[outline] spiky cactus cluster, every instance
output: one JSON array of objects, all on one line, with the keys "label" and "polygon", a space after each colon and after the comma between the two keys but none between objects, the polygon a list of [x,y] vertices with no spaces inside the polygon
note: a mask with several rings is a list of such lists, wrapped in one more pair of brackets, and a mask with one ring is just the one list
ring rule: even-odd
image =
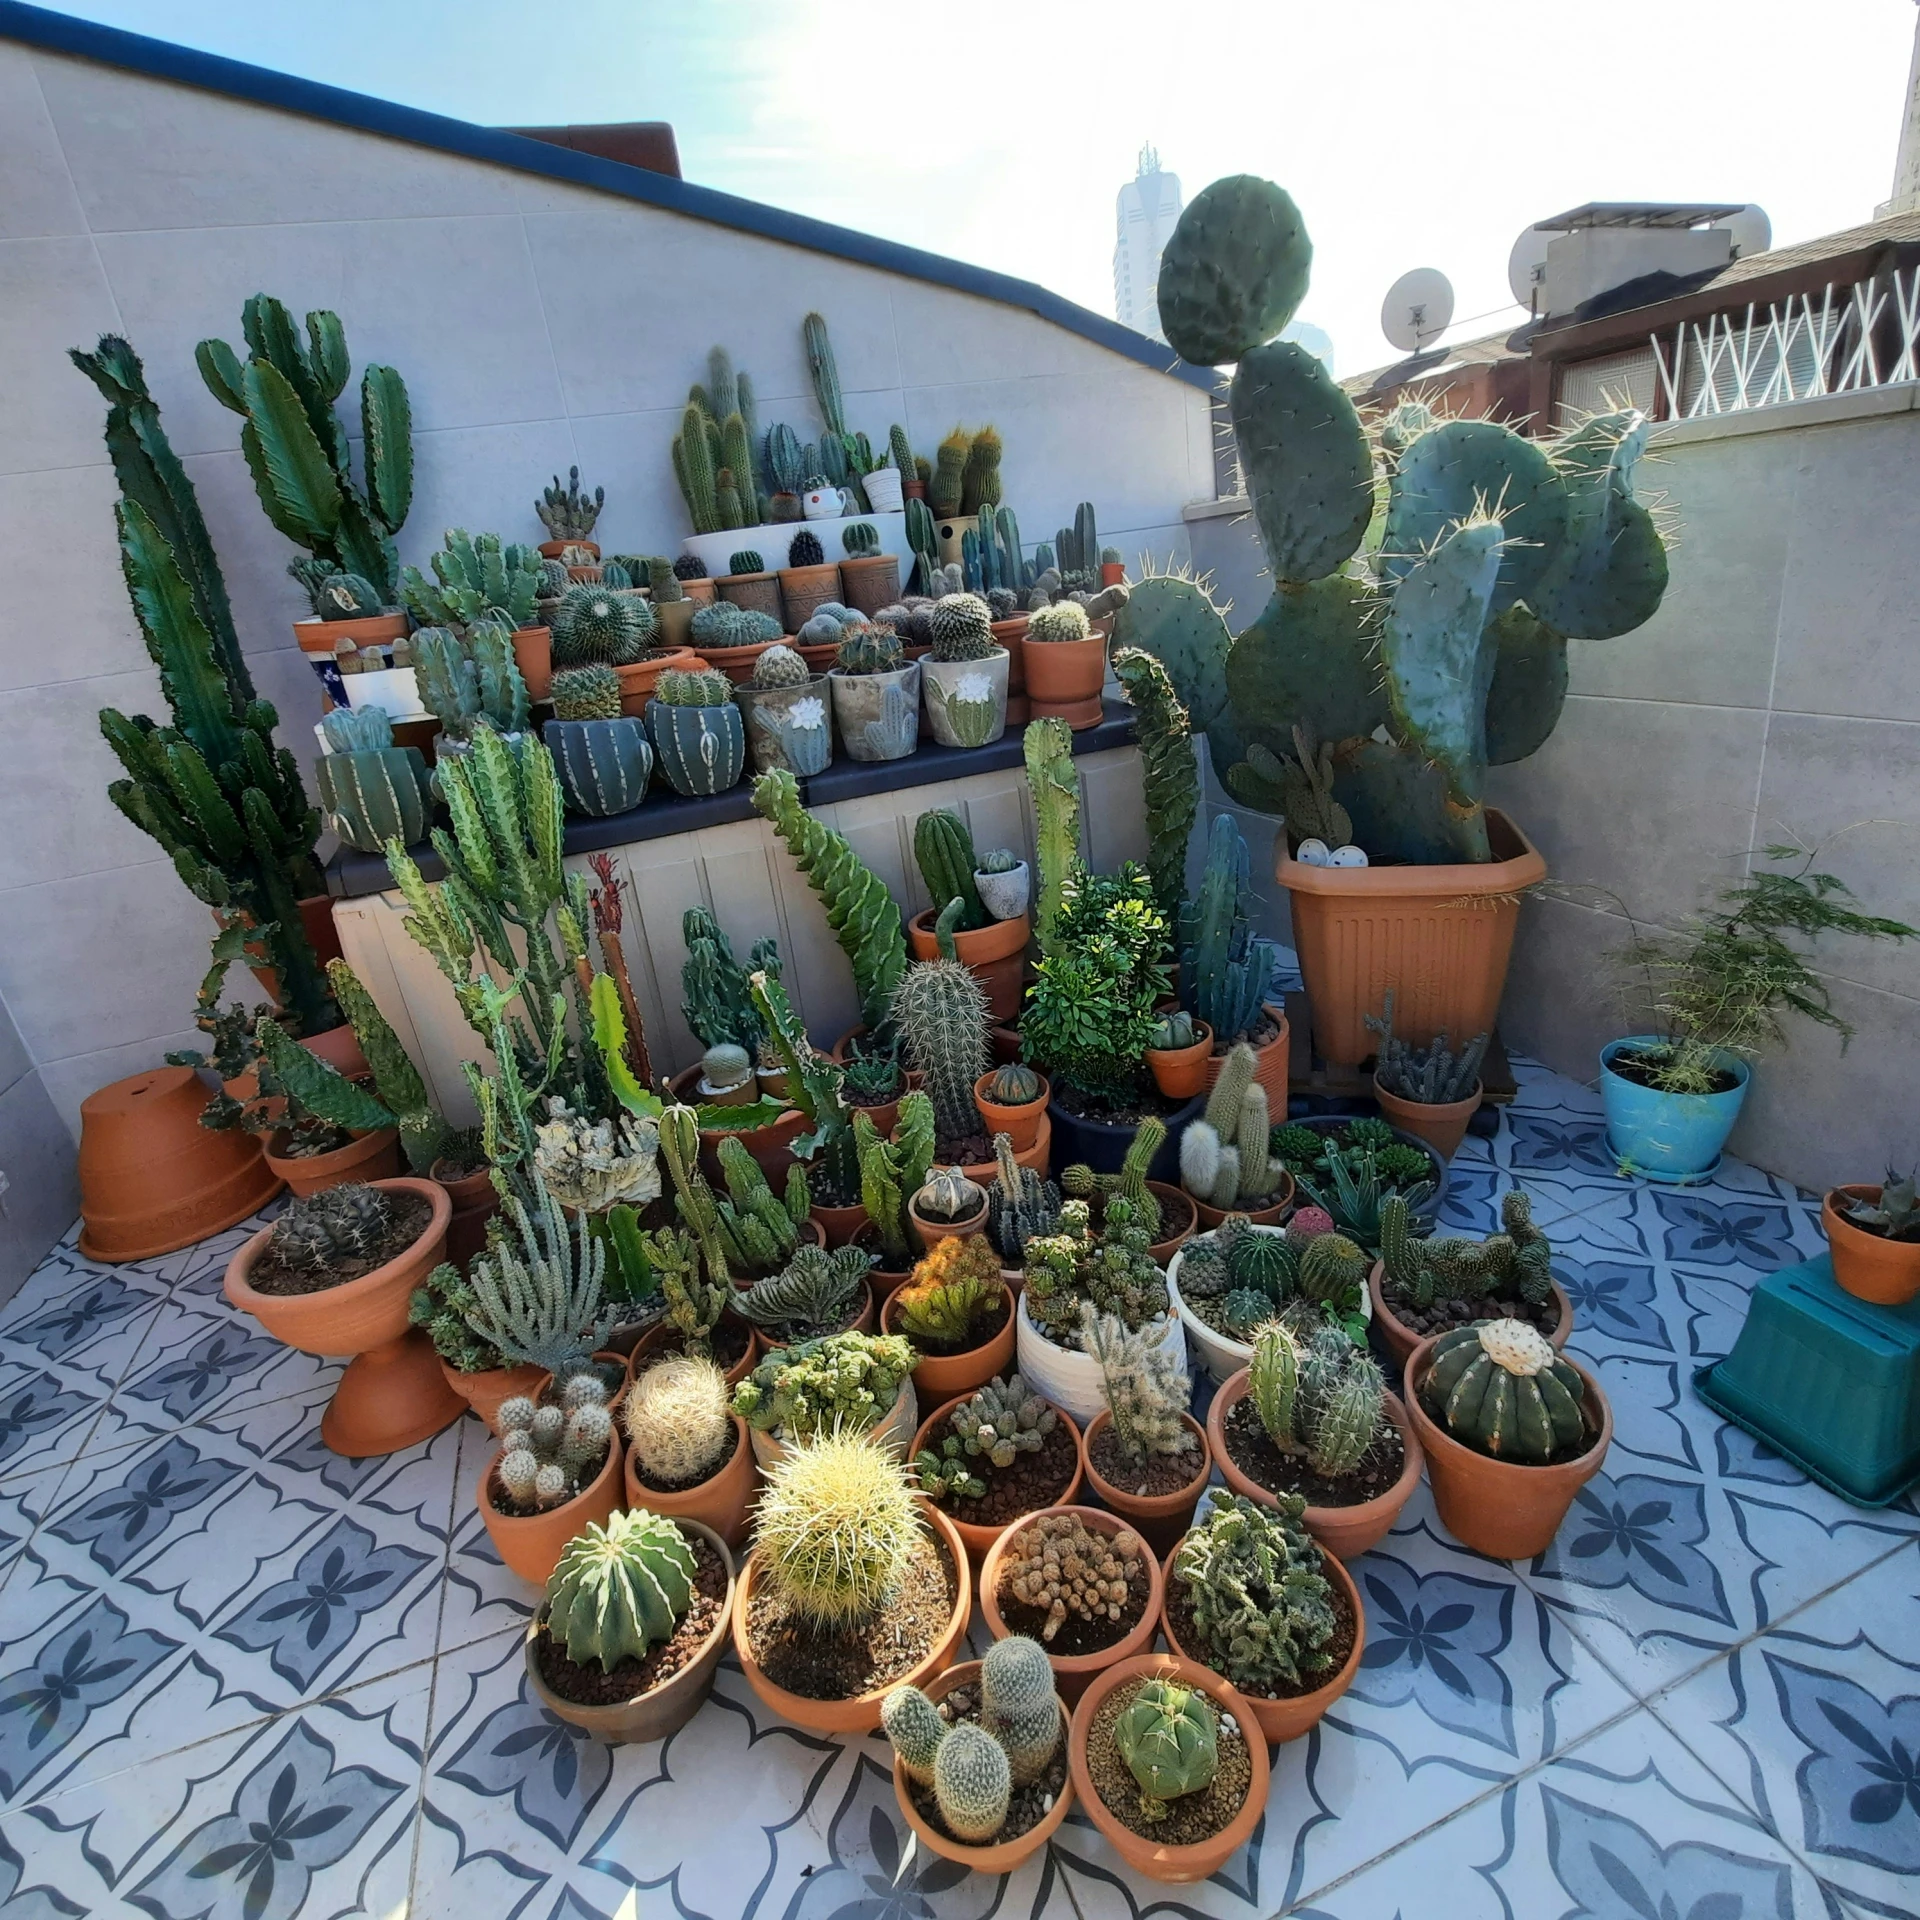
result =
[{"label": "spiky cactus cluster", "polygon": [[849,676],[877,675],[895,671],[907,665],[899,636],[886,626],[862,625],[842,628],[834,665],[836,671]]},{"label": "spiky cactus cluster", "polygon": [[801,1343],[769,1354],[735,1389],[733,1410],[761,1431],[776,1432],[785,1442],[804,1441],[837,1431],[858,1435],[871,1429],[890,1413],[918,1357],[904,1337],[844,1333]]},{"label": "spiky cactus cluster", "polygon": [[596,488],[590,499],[580,488],[578,466],[570,467],[567,487],[562,489],[557,473],[534,508],[552,540],[569,542],[584,541],[590,536],[604,503],[604,488]]},{"label": "spiky cactus cluster", "polygon": [[669,1490],[697,1485],[713,1471],[726,1447],[731,1418],[731,1392],[720,1369],[710,1359],[692,1354],[674,1355],[649,1367],[635,1383],[624,1406],[624,1425],[635,1456],[650,1481]]},{"label": "spiky cactus cluster", "polygon": [[1256,1333],[1249,1369],[1248,1395],[1272,1444],[1284,1453],[1304,1457],[1317,1475],[1340,1480],[1356,1471],[1387,1423],[1384,1380],[1377,1364],[1338,1328],[1323,1323],[1301,1342],[1285,1324],[1269,1322]]},{"label": "spiky cactus cluster", "polygon": [[828,1252],[810,1243],[799,1246],[783,1270],[762,1279],[735,1296],[734,1309],[755,1326],[793,1338],[824,1335],[847,1325],[858,1314],[865,1299],[872,1256],[852,1245]]},{"label": "spiky cactus cluster", "polygon": [[553,674],[549,695],[556,718],[562,721],[575,721],[618,718],[621,712],[622,691],[618,675],[611,665],[593,664],[562,669]]},{"label": "spiky cactus cluster", "polygon": [[584,583],[570,587],[553,613],[549,626],[553,665],[558,668],[595,664],[616,665],[630,664],[643,657],[654,640],[655,622],[648,603],[633,593],[617,591],[601,583]]},{"label": "spiky cactus cluster", "polygon": [[1178,1456],[1195,1452],[1199,1445],[1183,1417],[1191,1392],[1183,1364],[1168,1349],[1155,1326],[1130,1330],[1121,1320],[1088,1304],[1081,1314],[1081,1345],[1101,1369],[1103,1395],[1118,1445],[1129,1460],[1141,1465],[1150,1458]]},{"label": "spiky cactus cluster", "polygon": [[547,1629],[577,1664],[593,1661],[610,1674],[624,1661],[640,1661],[651,1647],[669,1640],[691,1604],[697,1568],[693,1551],[684,1534],[670,1519],[638,1509],[613,1514],[605,1523],[592,1524],[566,1545],[547,1584]]},{"label": "spiky cactus cluster", "polygon": [[1093,1201],[1097,1195],[1103,1206],[1116,1196],[1129,1203],[1131,1223],[1146,1233],[1150,1243],[1161,1230],[1161,1209],[1148,1184],[1148,1174],[1167,1137],[1167,1126],[1158,1116],[1149,1115],[1140,1120],[1116,1173],[1096,1173],[1086,1165],[1070,1165],[1061,1172],[1060,1185],[1066,1197]]},{"label": "spiky cactus cluster", "polygon": [[1381,1086],[1398,1097],[1423,1104],[1451,1104],[1466,1099],[1480,1083],[1480,1068],[1490,1037],[1485,1031],[1475,1036],[1457,1053],[1452,1050],[1445,1029],[1426,1047],[1416,1046],[1394,1034],[1394,989],[1386,989],[1383,1016],[1364,1015],[1365,1026],[1379,1037],[1376,1075]]},{"label": "spiky cactus cluster", "polygon": [[323,1274],[351,1262],[372,1260],[381,1244],[393,1218],[393,1197],[383,1189],[363,1184],[348,1184],[292,1200],[271,1231],[270,1252],[275,1261],[292,1271]]},{"label": "spiky cactus cluster", "polygon": [[1410,1210],[1404,1196],[1390,1193],[1380,1201],[1379,1219],[1384,1288],[1389,1298],[1423,1311],[1438,1301],[1469,1301],[1500,1298],[1517,1300],[1538,1308],[1552,1300],[1551,1242],[1532,1222],[1529,1196],[1516,1186],[1502,1196],[1502,1231],[1478,1242],[1463,1238],[1417,1239],[1412,1236]]},{"label": "spiky cactus cluster", "polygon": [[804,686],[811,678],[811,672],[802,656],[789,646],[777,645],[769,648],[756,659],[750,683],[754,688],[773,689]]},{"label": "spiky cactus cluster", "polygon": [[1271,944],[1256,937],[1253,929],[1250,851],[1231,815],[1218,813],[1209,832],[1208,855],[1200,887],[1178,914],[1182,1001],[1195,1016],[1212,1027],[1216,1045],[1235,1043],[1252,1031],[1275,990],[1279,957]]},{"label": "spiky cactus cluster", "polygon": [[729,1136],[721,1141],[718,1155],[729,1198],[714,1202],[715,1223],[731,1272],[765,1274],[794,1257],[799,1244],[799,1227],[810,1217],[811,1205],[804,1168],[797,1162],[788,1168],[783,1197],[774,1194],[761,1168],[737,1137]]},{"label": "spiky cactus cluster", "polygon": [[893,1454],[852,1432],[826,1433],[806,1443],[794,1445],[768,1469],[755,1512],[754,1542],[757,1562],[770,1586],[805,1620],[829,1632],[874,1619],[900,1585],[922,1530],[916,1499],[904,1470]]},{"label": "spiky cactus cluster", "polygon": [[613,1432],[604,1384],[591,1371],[574,1374],[561,1389],[559,1402],[538,1405],[529,1397],[517,1396],[502,1403],[497,1418],[504,1446],[495,1471],[511,1510],[521,1514],[551,1509],[574,1497],[602,1469]]},{"label": "spiky cactus cluster", "polygon": [[1180,1153],[1182,1184],[1193,1198],[1223,1209],[1253,1209],[1265,1205],[1287,1176],[1284,1164],[1269,1152],[1270,1116],[1266,1091],[1254,1078],[1257,1062],[1253,1049],[1243,1041],[1232,1048],[1210,1095],[1203,1120],[1191,1123],[1182,1137]]},{"label": "spiky cactus cluster", "polygon": [[929,616],[932,650],[931,657],[936,661],[957,663],[985,659],[996,649],[991,630],[992,614],[986,602],[973,593],[945,595],[934,604]]},{"label": "spiky cactus cluster", "polygon": [[1033,1170],[1019,1165],[1009,1136],[1003,1133],[993,1137],[997,1171],[988,1191],[989,1212],[986,1232],[1003,1260],[1010,1266],[1024,1263],[1026,1245],[1033,1239],[1052,1235],[1057,1229],[1062,1198],[1059,1187]]},{"label": "spiky cactus cluster", "polygon": [[717,649],[765,643],[781,638],[780,621],[759,610],[740,607],[724,601],[716,601],[696,609],[691,622],[692,640],[697,647]]},{"label": "spiky cactus cluster", "polygon": [[1535,1329],[1513,1319],[1484,1320],[1438,1337],[1419,1394],[1428,1414],[1457,1442],[1492,1458],[1540,1465],[1577,1447],[1586,1435],[1581,1407],[1585,1382]]},{"label": "spiky cactus cluster", "polygon": [[668,669],[660,674],[654,689],[654,698],[667,706],[702,707],[731,707],[732,684],[724,673],[714,670],[690,670]]},{"label": "spiky cactus cluster", "polygon": [[1068,1200],[1061,1205],[1057,1233],[1030,1241],[1025,1248],[1026,1310],[1039,1330],[1058,1344],[1072,1348],[1080,1343],[1082,1308],[1089,1304],[1117,1317],[1133,1330],[1165,1316],[1170,1302],[1162,1274],[1149,1253],[1150,1240],[1131,1203],[1117,1194],[1106,1203],[1101,1236],[1096,1240],[1090,1229],[1090,1208],[1085,1200]]}]

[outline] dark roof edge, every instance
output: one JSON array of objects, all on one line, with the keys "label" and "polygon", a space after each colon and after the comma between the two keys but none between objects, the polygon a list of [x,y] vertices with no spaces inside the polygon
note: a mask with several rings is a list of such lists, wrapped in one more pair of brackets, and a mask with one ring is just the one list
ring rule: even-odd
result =
[{"label": "dark roof edge", "polygon": [[1215,385],[1214,370],[1185,364],[1166,347],[1033,283],[757,202],[500,130],[477,125],[10,0],[0,0],[0,37],[464,157],[562,181],[1022,309],[1115,354],[1210,393]]}]

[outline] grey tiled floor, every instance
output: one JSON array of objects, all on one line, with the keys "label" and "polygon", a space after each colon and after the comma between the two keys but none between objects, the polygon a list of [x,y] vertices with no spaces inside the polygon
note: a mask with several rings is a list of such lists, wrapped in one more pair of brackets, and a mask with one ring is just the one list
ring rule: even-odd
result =
[{"label": "grey tiled floor", "polygon": [[1853,1920],[1920,1909],[1920,1515],[1849,1508],[1712,1416],[1687,1385],[1692,1368],[1730,1345],[1754,1276],[1819,1250],[1813,1206],[1772,1178],[1729,1163],[1713,1185],[1681,1194],[1638,1187],[1613,1173],[1590,1091],[1522,1064],[1523,1092],[1493,1141],[1469,1143],[1456,1165],[1446,1223],[1485,1232],[1508,1180],[1528,1188],[1580,1317],[1573,1349],[1598,1371],[1617,1409],[1614,1451],[1544,1558],[1512,1568],[1456,1547],[1421,1492],[1390,1539],[1356,1566],[1368,1612],[1367,1660],[1353,1689],[1314,1734],[1277,1754],[1267,1815],[1254,1841],[1208,1884],[1172,1890],[1134,1880],[1081,1814],[1011,1880],[967,1876],[907,1852],[879,1740],[823,1741],[771,1719],[728,1659],[709,1707],[666,1746],[608,1750],[545,1718],[522,1695],[519,1634],[533,1595],[495,1562],[473,1501],[488,1436],[471,1417],[407,1454],[351,1464],[320,1447],[316,1425],[337,1369],[280,1347],[222,1303],[218,1281],[239,1232],[155,1262],[103,1270],[62,1246],[0,1314],[0,1907],[23,1916],[459,1916],[1041,1916],[1309,1914],[1334,1919]]}]

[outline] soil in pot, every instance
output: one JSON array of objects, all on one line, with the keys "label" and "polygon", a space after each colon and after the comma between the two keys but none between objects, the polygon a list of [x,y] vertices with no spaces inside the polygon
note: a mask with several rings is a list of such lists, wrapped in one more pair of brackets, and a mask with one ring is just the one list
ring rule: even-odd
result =
[{"label": "soil in pot", "polygon": [[[1607,1069],[1633,1084],[1655,1091],[1664,1091],[1658,1086],[1656,1074],[1663,1062],[1642,1052],[1622,1051],[1613,1054],[1606,1062]],[[1720,1094],[1733,1091],[1743,1083],[1738,1075],[1717,1066],[1713,1071],[1714,1083],[1706,1092],[1710,1094]]]},{"label": "soil in pot", "polygon": [[[1066,1722],[1063,1715],[1059,1744],[1047,1770],[1035,1780],[1011,1790],[1005,1822],[985,1845],[999,1847],[1024,1837],[1045,1819],[1067,1787],[1069,1768]],[[979,1721],[983,1699],[977,1686],[953,1688],[937,1702],[942,1718],[950,1724]],[[963,1846],[941,1817],[933,1790],[908,1777],[907,1788],[915,1812],[940,1835]]]},{"label": "soil in pot", "polygon": [[255,1262],[248,1275],[248,1284],[258,1293],[281,1297],[323,1292],[361,1278],[402,1255],[419,1239],[433,1217],[432,1203],[420,1195],[401,1191],[393,1195],[388,1221],[375,1247],[368,1254],[341,1263],[320,1273],[285,1266],[270,1245],[266,1254]]},{"label": "soil in pot", "polygon": [[1052,1085],[1052,1101],[1072,1117],[1103,1125],[1134,1127],[1147,1116],[1170,1119],[1192,1102],[1187,1099],[1170,1099],[1161,1095],[1151,1083],[1134,1095],[1111,1100],[1099,1098],[1057,1079]]},{"label": "soil in pot", "polygon": [[[1289,1700],[1317,1692],[1337,1677],[1351,1656],[1359,1627],[1345,1583],[1331,1571],[1332,1556],[1322,1549],[1330,1600],[1337,1621],[1333,1635],[1319,1651],[1327,1655],[1330,1663],[1291,1686],[1254,1687],[1231,1682],[1249,1700]],[[1203,1641],[1194,1617],[1186,1582],[1172,1576],[1166,1582],[1165,1607],[1169,1632],[1181,1653],[1199,1663],[1213,1668],[1214,1656]]]},{"label": "soil in pot", "polygon": [[1167,1455],[1149,1454],[1144,1461],[1136,1461],[1122,1449],[1110,1419],[1088,1441],[1088,1466],[1117,1491],[1139,1498],[1165,1498],[1195,1483],[1206,1455],[1202,1449]]},{"label": "soil in pot", "polygon": [[1405,1465],[1405,1452],[1398,1429],[1390,1423],[1383,1425],[1356,1471],[1337,1480],[1317,1474],[1304,1457],[1281,1452],[1270,1440],[1250,1398],[1242,1397],[1227,1411],[1222,1428],[1229,1456],[1240,1472],[1270,1493],[1299,1493],[1311,1507],[1353,1507],[1383,1496],[1394,1490]]},{"label": "soil in pot", "polygon": [[641,1696],[666,1683],[697,1657],[723,1616],[730,1574],[720,1555],[699,1534],[687,1534],[695,1561],[694,1591],[690,1605],[669,1639],[650,1648],[644,1659],[624,1659],[608,1672],[596,1662],[575,1663],[562,1644],[543,1628],[538,1638],[536,1656],[540,1677],[555,1694],[575,1704],[592,1708],[617,1705]]},{"label": "soil in pot", "polygon": [[[935,1502],[950,1518],[964,1525],[1001,1528],[1026,1515],[1066,1501],[1078,1464],[1078,1445],[1072,1428],[1058,1418],[1053,1429],[1045,1435],[1039,1451],[1017,1454],[1011,1466],[997,1469],[980,1457],[970,1461],[974,1471],[986,1481],[987,1491],[979,1500],[970,1500],[949,1494]],[[941,1419],[923,1443],[927,1450],[937,1453],[951,1433],[950,1419]]]},{"label": "soil in pot", "polygon": [[921,1533],[898,1592],[874,1620],[836,1632],[823,1632],[796,1614],[785,1599],[760,1580],[754,1582],[746,1600],[745,1633],[753,1657],[768,1680],[788,1692],[811,1700],[838,1701],[886,1691],[927,1658],[952,1623],[959,1580],[944,1541],[930,1529]]},{"label": "soil in pot", "polygon": [[1070,1609],[1050,1640],[1043,1637],[1049,1619],[1046,1611],[1013,1598],[1010,1574],[1003,1560],[995,1599],[1008,1633],[1023,1634],[1041,1642],[1048,1654],[1057,1659],[1101,1654],[1126,1638],[1139,1625],[1151,1600],[1153,1590],[1144,1548],[1127,1583],[1128,1591],[1116,1620],[1103,1614],[1091,1620]]},{"label": "soil in pot", "polygon": [[1147,1683],[1144,1676],[1121,1683],[1102,1700],[1092,1716],[1087,1739],[1087,1769],[1094,1788],[1108,1812],[1128,1830],[1157,1847],[1192,1846],[1213,1839],[1240,1813],[1252,1784],[1254,1770],[1245,1728],[1228,1728],[1223,1717],[1218,1732],[1216,1773],[1206,1788],[1167,1802],[1164,1817],[1149,1821],[1142,1812],[1140,1786],[1113,1741],[1113,1730],[1121,1714]]},{"label": "soil in pot", "polygon": [[1382,1302],[1395,1320],[1418,1340],[1484,1319],[1504,1317],[1519,1319],[1559,1345],[1564,1314],[1558,1296],[1537,1307],[1513,1296],[1489,1295],[1469,1300],[1435,1300],[1428,1309],[1419,1309],[1393,1299],[1383,1291]]}]

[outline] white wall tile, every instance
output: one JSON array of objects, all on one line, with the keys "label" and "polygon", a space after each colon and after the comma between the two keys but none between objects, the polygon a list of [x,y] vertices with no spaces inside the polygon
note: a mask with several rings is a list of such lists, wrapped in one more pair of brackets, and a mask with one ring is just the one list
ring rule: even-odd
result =
[{"label": "white wall tile", "polygon": [[24,473],[96,463],[103,457],[104,402],[90,380],[66,359],[70,347],[92,348],[100,334],[117,330],[118,318],[91,239],[84,238],[0,239],[0,473]]},{"label": "white wall tile", "polygon": [[85,227],[80,205],[34,70],[32,56],[20,45],[0,45],[0,180],[6,184],[0,199],[0,238],[83,234]]},{"label": "white wall tile", "polygon": [[118,485],[101,447],[100,464],[0,476],[0,520],[8,553],[24,556],[58,556],[57,584],[46,592],[23,588],[0,596],[0,689],[138,670],[148,661],[121,575],[113,509],[119,498]]}]

